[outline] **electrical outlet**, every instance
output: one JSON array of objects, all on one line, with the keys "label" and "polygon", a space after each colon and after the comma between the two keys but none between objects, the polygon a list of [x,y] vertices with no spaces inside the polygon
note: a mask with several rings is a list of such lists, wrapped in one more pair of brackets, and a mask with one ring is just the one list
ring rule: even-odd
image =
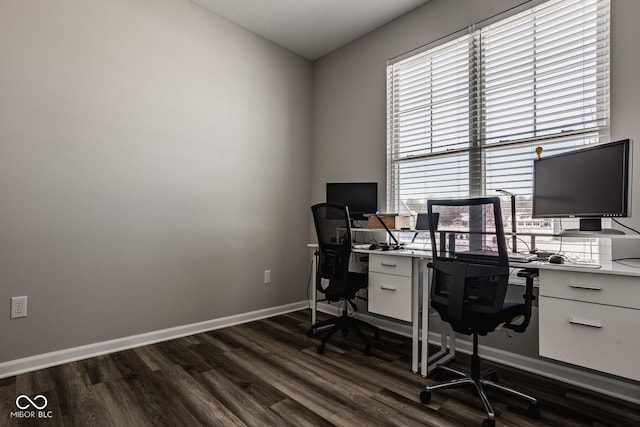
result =
[{"label": "electrical outlet", "polygon": [[10,318],[21,318],[27,316],[27,296],[22,296],[18,297],[11,297],[11,313]]},{"label": "electrical outlet", "polygon": [[271,282],[271,270],[265,270],[264,273],[264,284],[270,284]]}]

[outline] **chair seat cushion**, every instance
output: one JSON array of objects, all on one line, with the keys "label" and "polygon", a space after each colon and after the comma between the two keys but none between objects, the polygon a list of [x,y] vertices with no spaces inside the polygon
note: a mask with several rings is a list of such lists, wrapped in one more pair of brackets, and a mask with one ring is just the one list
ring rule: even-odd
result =
[{"label": "chair seat cushion", "polygon": [[450,319],[447,313],[447,306],[436,302],[432,300],[432,305],[439,314],[442,320],[451,324],[454,331],[467,335],[475,333],[479,335],[484,335],[495,330],[501,324],[509,323],[518,317],[525,315],[525,304],[519,303],[505,302],[499,312],[495,314],[477,313],[467,312],[461,321]]},{"label": "chair seat cushion", "polygon": [[349,287],[356,290],[367,288],[368,284],[368,274],[364,273],[350,272],[349,271],[348,276]]},{"label": "chair seat cushion", "polygon": [[332,282],[330,286],[323,290],[328,301],[337,301],[345,299],[349,300],[354,299],[358,290],[367,288],[368,284],[368,275],[363,273],[349,272],[348,273],[347,281],[339,280]]}]

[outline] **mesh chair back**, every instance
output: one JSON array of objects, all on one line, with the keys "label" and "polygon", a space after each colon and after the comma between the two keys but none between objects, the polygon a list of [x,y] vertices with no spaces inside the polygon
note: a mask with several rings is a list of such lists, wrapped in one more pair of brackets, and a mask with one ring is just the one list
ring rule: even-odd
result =
[{"label": "mesh chair back", "polygon": [[348,207],[335,204],[322,203],[311,206],[319,247],[319,254],[316,275],[317,289],[326,294],[329,299],[344,297],[348,292],[348,270],[351,251],[351,231]]},{"label": "mesh chair back", "polygon": [[505,238],[499,197],[451,200],[428,200],[428,212],[430,220],[430,231],[433,255],[433,278],[431,290],[432,305],[460,332],[467,333],[470,329],[469,322],[478,314],[496,314],[502,309],[507,288],[509,275],[508,252]]}]

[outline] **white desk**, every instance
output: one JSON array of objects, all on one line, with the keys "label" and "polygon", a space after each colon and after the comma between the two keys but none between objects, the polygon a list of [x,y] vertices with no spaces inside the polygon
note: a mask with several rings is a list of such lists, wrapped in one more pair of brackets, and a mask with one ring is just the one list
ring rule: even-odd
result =
[{"label": "white desk", "polygon": [[538,267],[540,272],[539,281],[539,352],[542,356],[634,380],[640,382],[640,369],[637,364],[640,351],[640,283],[640,262],[629,261],[624,264],[607,262],[599,269],[587,269],[566,264],[561,265],[532,263],[529,267]]},{"label": "white desk", "polygon": [[[640,352],[640,335],[636,332],[640,326],[640,263],[631,261],[629,265],[604,261],[600,269],[570,264],[550,264],[545,262],[509,263],[513,268],[535,268],[539,270],[539,302],[538,311],[540,355],[564,362],[640,381],[640,370],[637,366],[637,356]],[[382,251],[378,250],[353,249],[353,253],[368,254],[370,263],[369,312],[376,313],[372,309],[385,316],[411,322],[412,336],[411,370],[426,377],[437,363],[445,363],[455,356],[455,337],[449,328],[449,345],[446,345],[447,335],[443,332],[441,348],[436,354],[428,356],[429,296],[428,286],[424,286],[425,279],[429,284],[427,264],[430,259],[430,252],[417,250]],[[396,275],[385,282],[391,283],[401,302],[392,300],[390,307],[382,307],[375,301],[377,284],[381,288],[380,281],[375,277],[383,274]],[[396,259],[410,262],[410,276],[399,261],[395,267],[382,265],[385,260]],[[312,323],[316,322],[315,273],[312,278]],[[402,297],[404,283],[410,283],[410,298]],[[408,310],[401,304],[410,304],[410,316],[405,315]],[[314,255],[312,268],[315,272],[315,259]],[[420,302],[425,313],[420,314]],[[400,268],[400,272],[391,272],[396,268]],[[315,250],[318,245],[308,245]],[[371,308],[371,296],[375,302]]]},{"label": "white desk", "polygon": [[[388,251],[361,249],[353,249],[352,253],[369,255],[369,269],[370,279],[368,293],[368,311],[411,323],[412,329],[411,369],[415,374],[419,371],[422,376],[427,376],[433,367],[433,362],[444,363],[455,356],[454,334],[450,333],[450,346],[446,345],[446,335],[442,334],[442,349],[429,357],[428,352],[428,321],[429,294],[428,286],[424,286],[424,280],[428,278],[427,264],[430,258],[430,252],[426,251],[405,249]],[[312,255],[312,290],[311,294],[312,324],[316,324],[316,304],[317,298],[315,278],[316,264],[316,257]],[[377,297],[385,298],[386,290],[391,295],[391,299],[378,304]],[[382,283],[378,280],[387,275],[390,281]],[[307,245],[315,251],[317,244]],[[389,259],[397,259],[398,263],[385,261]],[[420,308],[421,304],[425,312],[421,317]],[[422,299],[419,295],[422,290]]]}]

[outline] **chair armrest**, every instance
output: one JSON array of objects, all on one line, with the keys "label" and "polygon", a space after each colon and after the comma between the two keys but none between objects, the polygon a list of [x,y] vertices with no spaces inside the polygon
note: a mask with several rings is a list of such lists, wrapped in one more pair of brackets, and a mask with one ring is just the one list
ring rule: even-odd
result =
[{"label": "chair armrest", "polygon": [[538,269],[526,268],[518,272],[516,276],[525,278],[526,287],[525,290],[525,294],[523,295],[525,308],[525,317],[522,323],[517,325],[507,324],[504,326],[517,332],[524,332],[530,322],[533,302],[536,298],[533,293],[534,287],[534,278],[538,277],[539,273]]}]

